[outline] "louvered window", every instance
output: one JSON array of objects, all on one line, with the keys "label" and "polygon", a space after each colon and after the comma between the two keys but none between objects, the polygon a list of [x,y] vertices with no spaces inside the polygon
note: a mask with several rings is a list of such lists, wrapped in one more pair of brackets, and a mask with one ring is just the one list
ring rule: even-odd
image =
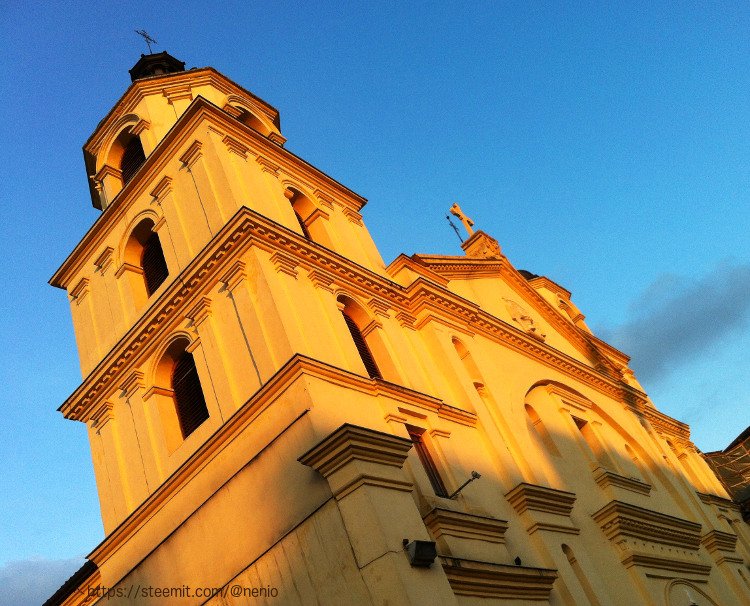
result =
[{"label": "louvered window", "polygon": [[350,333],[364,365],[368,373],[371,378],[383,378],[379,370],[361,332],[356,324],[347,314],[342,312],[344,318]]},{"label": "louvered window", "polygon": [[183,438],[187,438],[195,430],[209,417],[208,411],[193,357],[189,352],[184,352],[175,364],[172,376],[172,387],[174,394],[174,400]]},{"label": "louvered window", "polygon": [[299,224],[306,239],[312,241],[312,238],[310,234],[309,230],[307,226],[300,215],[299,215],[296,210],[294,212]]},{"label": "louvered window", "polygon": [[122,158],[120,167],[122,174],[123,184],[127,184],[145,161],[145,154],[141,143],[139,137],[134,136],[126,145]]},{"label": "louvered window", "polygon": [[168,275],[168,270],[158,235],[152,231],[144,245],[141,260],[141,266],[143,270],[144,278],[148,295],[151,296],[165,280]]},{"label": "louvered window", "polygon": [[436,495],[442,497],[447,497],[448,494],[444,484],[430,453],[423,439],[422,432],[416,429],[408,428],[409,435],[422,465],[428,477]]}]

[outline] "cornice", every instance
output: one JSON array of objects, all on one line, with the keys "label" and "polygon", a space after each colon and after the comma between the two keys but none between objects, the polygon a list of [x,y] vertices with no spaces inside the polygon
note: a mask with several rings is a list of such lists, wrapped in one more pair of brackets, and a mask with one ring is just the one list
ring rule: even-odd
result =
[{"label": "cornice", "polygon": [[359,212],[366,203],[365,199],[291,152],[275,144],[253,129],[233,119],[222,110],[199,95],[175,123],[165,137],[160,141],[134,176],[113,199],[58,269],[48,282],[53,286],[66,288],[71,276],[78,272],[94,253],[94,249],[101,246],[115,224],[123,218],[137,199],[149,189],[153,190],[153,183],[162,181],[160,175],[186,142],[195,137],[194,133],[204,120],[210,122],[218,131],[232,133],[234,138],[289,173],[300,174],[318,189],[336,193],[338,202]]},{"label": "cornice", "polygon": [[546,276],[539,276],[527,281],[535,288],[545,288],[558,295],[564,298],[571,299],[572,293]]},{"label": "cornice", "polygon": [[[258,246],[271,252],[280,251],[299,260],[299,264],[309,272],[314,269],[323,271],[341,284],[356,285],[357,289],[386,302],[397,311],[416,316],[427,308],[440,315],[457,316],[471,325],[471,329],[579,380],[595,389],[636,409],[646,405],[641,393],[616,382],[579,362],[527,336],[523,332],[480,310],[478,306],[422,278],[418,279],[407,289],[327,249],[305,239],[300,235],[243,206],[212,240],[159,296],[139,320],[120,340],[60,408],[66,417],[76,418],[78,409],[84,410],[101,397],[108,397],[112,378],[126,372],[147,349],[146,344],[154,340],[157,333],[179,322],[189,302],[206,293],[222,277],[214,274],[225,273],[227,265],[251,246]],[[443,414],[450,415],[451,407],[445,406]]]},{"label": "cornice", "polygon": [[397,273],[403,269],[408,269],[429,280],[434,282],[439,285],[444,287],[448,285],[449,280],[437,273],[432,271],[427,267],[402,253],[397,256],[386,268],[387,275],[394,277]]},{"label": "cornice", "polygon": [[454,593],[458,595],[497,600],[515,600],[547,602],[558,574],[557,570],[507,565],[442,556],[440,559],[443,570]]},{"label": "cornice", "polygon": [[716,506],[718,508],[728,509],[738,513],[740,512],[740,507],[738,504],[727,498],[712,494],[697,492],[698,497],[704,504]]},{"label": "cornice", "polygon": [[520,515],[529,510],[543,512],[568,517],[572,510],[577,497],[574,493],[527,483],[520,483],[505,495],[506,499]]},{"label": "cornice", "polygon": [[646,483],[634,478],[629,478],[603,468],[599,467],[594,470],[594,478],[598,485],[604,488],[609,487],[620,488],[632,492],[645,495],[649,495],[652,488],[650,484]]},{"label": "cornice", "polygon": [[692,551],[696,551],[699,547],[701,539],[701,524],[640,507],[620,501],[613,500],[591,516],[598,523],[608,538],[616,542],[620,542],[621,538],[626,537],[659,545],[673,546]]},{"label": "cornice", "polygon": [[730,553],[734,553],[738,538],[735,534],[724,532],[714,529],[705,534],[701,539],[702,543],[711,554],[718,551]]},{"label": "cornice", "polygon": [[423,518],[425,525],[430,531],[432,536],[437,540],[444,536],[454,537],[462,539],[477,540],[500,544],[505,544],[505,533],[508,528],[508,522],[504,520],[436,507],[429,511]]},{"label": "cornice", "polygon": [[401,468],[413,444],[409,439],[354,425],[348,423],[341,426],[318,444],[298,458],[299,462],[314,469],[319,472],[326,478],[354,460]]}]

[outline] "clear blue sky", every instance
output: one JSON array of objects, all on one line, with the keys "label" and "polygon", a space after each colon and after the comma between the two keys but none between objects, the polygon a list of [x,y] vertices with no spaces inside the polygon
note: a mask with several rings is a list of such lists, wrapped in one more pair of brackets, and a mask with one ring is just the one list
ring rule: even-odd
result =
[{"label": "clear blue sky", "polygon": [[400,252],[461,253],[444,217],[451,202],[458,201],[480,228],[495,236],[514,265],[548,276],[568,288],[594,330],[633,356],[633,366],[659,409],[691,424],[695,443],[705,451],[722,448],[750,423],[750,252],[747,239],[750,232],[750,9],[746,3],[713,3],[705,9],[649,1],[616,9],[593,2],[564,7],[530,2],[369,3],[370,7],[312,3],[220,3],[208,18],[206,2],[37,3],[3,2],[2,47],[0,179],[2,314],[0,462],[0,582],[23,577],[23,570],[50,570],[55,582],[103,538],[85,428],[62,419],[55,409],[81,381],[66,296],[45,283],[97,216],[90,202],[80,146],[129,84],[128,70],[146,48],[132,30],[143,27],[189,67],[212,65],[280,109],[287,147],[370,200],[364,217],[387,262]]}]

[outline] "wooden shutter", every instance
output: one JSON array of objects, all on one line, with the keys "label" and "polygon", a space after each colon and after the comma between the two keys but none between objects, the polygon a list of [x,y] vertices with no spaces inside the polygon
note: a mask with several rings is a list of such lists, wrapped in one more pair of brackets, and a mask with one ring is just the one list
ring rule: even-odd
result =
[{"label": "wooden shutter", "polygon": [[379,370],[361,332],[355,323],[346,313],[342,312],[344,318],[350,333],[361,358],[368,373],[371,378],[383,378]]},{"label": "wooden shutter", "polygon": [[196,429],[208,418],[209,414],[192,354],[184,352],[174,366],[172,377],[172,386],[177,414],[184,439]]},{"label": "wooden shutter", "polygon": [[141,266],[143,270],[144,278],[148,295],[151,296],[165,280],[168,275],[168,270],[158,235],[152,232],[149,236],[144,245],[141,260]]},{"label": "wooden shutter", "polygon": [[409,435],[422,465],[428,477],[436,495],[442,497],[448,497],[447,491],[441,477],[426,445],[424,442],[421,432],[414,429],[408,428]]},{"label": "wooden shutter", "polygon": [[145,161],[145,154],[139,138],[135,135],[126,146],[121,160],[121,164],[120,168],[122,173],[123,184],[127,184],[132,178],[140,167]]}]

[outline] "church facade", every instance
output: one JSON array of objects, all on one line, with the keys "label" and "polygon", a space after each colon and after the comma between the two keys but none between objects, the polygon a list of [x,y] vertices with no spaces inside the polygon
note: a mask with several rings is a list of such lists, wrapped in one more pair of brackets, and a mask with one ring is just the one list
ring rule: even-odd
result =
[{"label": "church facade", "polygon": [[132,84],[83,146],[92,199],[102,213],[50,281],[68,293],[84,380],[59,408],[65,417],[85,424],[89,436],[105,534],[84,568],[51,598],[48,604],[382,604],[721,605],[750,603],[750,528],[690,440],[688,426],[656,410],[628,367],[628,357],[592,334],[567,290],[546,277],[515,269],[492,236],[477,230],[459,207],[450,209],[468,230],[462,256],[402,255],[385,265],[362,219],[365,199],[286,149],[277,110],[212,68],[184,70],[184,65],[166,53],[144,55],[131,72]]}]

